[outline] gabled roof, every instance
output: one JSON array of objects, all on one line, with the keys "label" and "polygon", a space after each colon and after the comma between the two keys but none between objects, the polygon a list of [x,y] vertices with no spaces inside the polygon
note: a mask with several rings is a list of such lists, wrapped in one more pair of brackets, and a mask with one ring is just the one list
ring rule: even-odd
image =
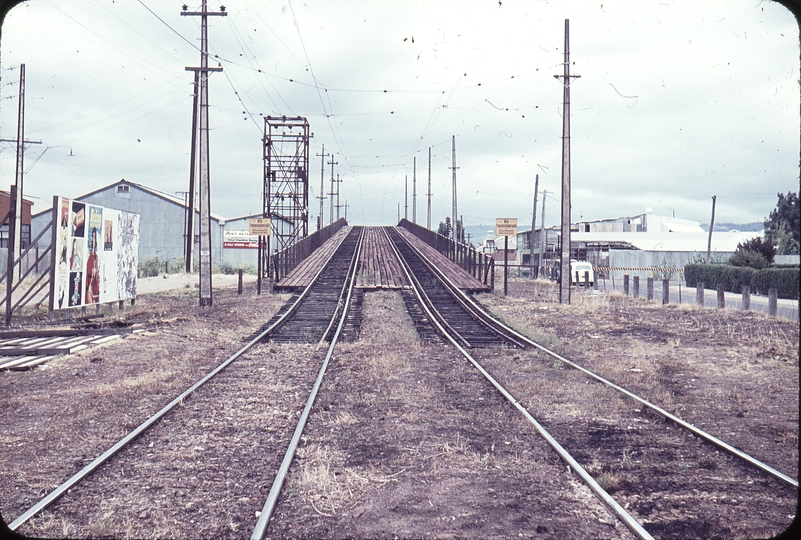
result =
[{"label": "gabled roof", "polygon": [[[123,179],[72,199],[80,201],[99,193],[110,189],[120,185],[129,185],[186,209],[187,205],[183,199],[177,197],[141,184],[136,183]],[[222,223],[226,222],[225,218],[214,213],[210,213],[211,218]],[[37,216],[52,211],[52,207],[37,213],[33,216]]]}]

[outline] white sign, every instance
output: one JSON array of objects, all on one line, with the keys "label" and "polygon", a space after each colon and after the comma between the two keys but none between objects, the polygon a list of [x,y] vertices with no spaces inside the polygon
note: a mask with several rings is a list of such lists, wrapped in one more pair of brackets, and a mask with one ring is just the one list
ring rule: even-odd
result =
[{"label": "white sign", "polygon": [[496,236],[517,236],[517,218],[496,218]]}]

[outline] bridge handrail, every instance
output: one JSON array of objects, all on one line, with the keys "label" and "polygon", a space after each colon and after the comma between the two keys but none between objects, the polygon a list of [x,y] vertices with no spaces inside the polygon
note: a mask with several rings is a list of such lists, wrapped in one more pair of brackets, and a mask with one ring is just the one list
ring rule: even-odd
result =
[{"label": "bridge handrail", "polygon": [[277,252],[271,256],[272,260],[273,279],[276,283],[283,277],[293,270],[306,258],[313,252],[333,236],[343,227],[347,226],[347,221],[343,218],[340,219],[300,240],[282,250]]},{"label": "bridge handrail", "polygon": [[491,291],[494,287],[494,275],[495,261],[493,257],[479,252],[468,245],[458,242],[403,218],[399,221],[398,226],[405,229],[458,265],[464,270],[486,285],[490,285]]}]

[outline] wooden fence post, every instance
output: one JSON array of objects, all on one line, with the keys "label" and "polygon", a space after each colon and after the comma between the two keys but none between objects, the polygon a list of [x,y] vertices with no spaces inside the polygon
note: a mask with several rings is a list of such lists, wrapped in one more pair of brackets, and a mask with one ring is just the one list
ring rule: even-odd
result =
[{"label": "wooden fence post", "polygon": [[629,296],[629,280],[630,276],[628,274],[624,274],[623,276],[623,280],[624,292],[625,296]]},{"label": "wooden fence post", "polygon": [[742,298],[742,309],[748,311],[746,310],[750,310],[750,286],[744,285],[741,286]]},{"label": "wooden fence post", "polygon": [[776,288],[769,288],[768,293],[768,299],[769,313],[772,317],[777,315],[777,308],[778,292]]},{"label": "wooden fence post", "polygon": [[718,284],[716,289],[717,295],[717,309],[721,309],[725,308],[725,293],[723,284]]},{"label": "wooden fence post", "polygon": [[669,279],[663,279],[662,282],[662,305],[669,304],[669,293],[670,295],[669,286]]},{"label": "wooden fence post", "polygon": [[700,306],[704,306],[704,290],[705,284],[700,281],[696,283],[696,303],[700,305]]},{"label": "wooden fence post", "polygon": [[241,295],[243,291],[243,269],[239,268],[241,269],[238,269],[238,294]]},{"label": "wooden fence post", "polygon": [[648,277],[647,280],[647,298],[648,302],[653,300],[654,286],[654,278],[652,277]]},{"label": "wooden fence post", "polygon": [[633,276],[633,294],[634,298],[639,298],[639,276]]}]

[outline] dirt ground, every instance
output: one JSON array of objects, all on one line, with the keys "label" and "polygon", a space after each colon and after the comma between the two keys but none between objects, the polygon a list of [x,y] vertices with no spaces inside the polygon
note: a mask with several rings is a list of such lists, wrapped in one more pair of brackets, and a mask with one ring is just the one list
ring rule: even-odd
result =
[{"label": "dirt ground", "polygon": [[[267,533],[272,537],[327,538],[424,537],[447,538],[627,538],[631,536],[561,462],[526,421],[448,347],[420,344],[397,292],[367,292],[361,341],[343,345],[335,354]],[[580,296],[572,306],[556,305],[553,284],[512,280],[509,296],[481,295],[480,300],[505,321],[561,355],[594,370],[796,479],[798,474],[798,324],[755,313],[658,305],[614,295]],[[164,537],[187,538],[238,538],[249,537],[319,363],[319,353],[310,346],[265,344],[235,363],[85,482],[19,530],[25,534],[48,537],[103,538]],[[240,347],[289,296],[254,295],[251,285],[241,297],[232,289],[216,293],[212,309],[198,309],[194,290],[142,296],[123,317],[148,331],[54,361],[28,372],[0,372],[1,513],[7,523]],[[767,538],[785,529],[795,517],[797,492],[717,451],[551,358],[530,351],[482,350],[482,362],[656,538]]]}]

